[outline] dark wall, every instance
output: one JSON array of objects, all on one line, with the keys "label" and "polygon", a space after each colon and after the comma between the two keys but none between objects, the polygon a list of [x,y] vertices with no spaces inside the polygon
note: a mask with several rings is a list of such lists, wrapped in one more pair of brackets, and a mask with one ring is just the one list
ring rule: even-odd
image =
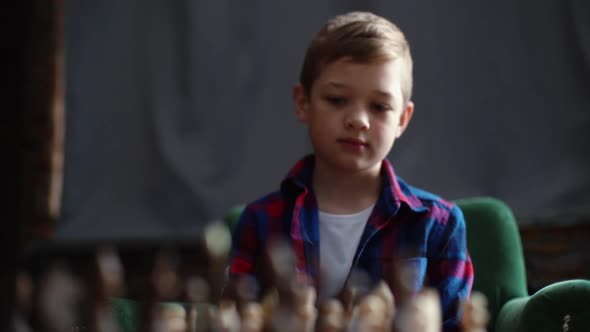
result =
[{"label": "dark wall", "polygon": [[66,94],[66,134],[64,200],[58,234],[62,237],[141,237],[190,235],[208,220],[221,217],[230,206],[252,200],[276,188],[290,166],[310,149],[304,128],[295,120],[290,91],[297,78],[307,42],[329,17],[354,9],[371,10],[396,22],[408,36],[415,61],[415,116],[405,136],[394,147],[390,156],[398,174],[411,183],[450,199],[478,195],[492,195],[509,202],[522,222],[543,218],[566,221],[590,216],[590,12],[588,2],[582,0],[454,1],[365,1],[295,1],[103,1],[78,0],[65,2]]}]

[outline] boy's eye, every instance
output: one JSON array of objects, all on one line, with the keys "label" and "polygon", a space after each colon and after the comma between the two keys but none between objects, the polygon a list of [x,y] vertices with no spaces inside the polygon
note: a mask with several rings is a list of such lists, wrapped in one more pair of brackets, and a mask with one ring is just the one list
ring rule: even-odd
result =
[{"label": "boy's eye", "polygon": [[345,104],[347,100],[346,99],[346,98],[338,96],[326,96],[325,99],[331,104],[335,106],[341,106]]},{"label": "boy's eye", "polygon": [[392,109],[391,108],[389,105],[386,104],[374,103],[372,104],[371,105],[371,109],[377,112],[384,112]]}]

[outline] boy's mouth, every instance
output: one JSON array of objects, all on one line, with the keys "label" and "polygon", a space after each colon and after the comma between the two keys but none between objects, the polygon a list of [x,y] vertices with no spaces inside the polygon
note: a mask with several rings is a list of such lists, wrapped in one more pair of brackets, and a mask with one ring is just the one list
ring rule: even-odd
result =
[{"label": "boy's mouth", "polygon": [[355,138],[341,138],[336,140],[338,141],[336,142],[343,144],[359,148],[367,147],[368,145],[368,143],[367,143],[361,139]]}]

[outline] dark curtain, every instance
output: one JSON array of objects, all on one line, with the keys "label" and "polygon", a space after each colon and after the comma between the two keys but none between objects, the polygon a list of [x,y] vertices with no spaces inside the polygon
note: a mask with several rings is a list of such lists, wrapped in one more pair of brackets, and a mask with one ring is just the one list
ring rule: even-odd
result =
[{"label": "dark curtain", "polygon": [[66,131],[64,200],[57,235],[62,238],[142,238],[192,236],[207,222],[221,217],[233,205],[253,200],[277,187],[290,166],[310,149],[305,128],[295,120],[290,91],[296,81],[308,41],[329,17],[352,10],[371,10],[396,22],[405,32],[411,44],[415,65],[415,116],[407,132],[389,154],[398,175],[413,184],[451,199],[486,194],[506,200],[523,223],[548,221],[571,222],[590,215],[590,3],[584,0],[414,1],[399,2],[389,1],[201,1],[100,1],[78,0],[65,2],[66,92]]}]

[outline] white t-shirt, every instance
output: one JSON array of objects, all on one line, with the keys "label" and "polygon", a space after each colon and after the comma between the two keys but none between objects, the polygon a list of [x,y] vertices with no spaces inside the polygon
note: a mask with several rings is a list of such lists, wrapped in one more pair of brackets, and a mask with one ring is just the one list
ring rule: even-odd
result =
[{"label": "white t-shirt", "polygon": [[373,206],[356,213],[343,215],[327,213],[319,211],[320,249],[320,285],[318,295],[318,300],[320,303],[328,299],[337,295],[343,287],[352,265],[353,259],[366,223],[372,211]]}]

